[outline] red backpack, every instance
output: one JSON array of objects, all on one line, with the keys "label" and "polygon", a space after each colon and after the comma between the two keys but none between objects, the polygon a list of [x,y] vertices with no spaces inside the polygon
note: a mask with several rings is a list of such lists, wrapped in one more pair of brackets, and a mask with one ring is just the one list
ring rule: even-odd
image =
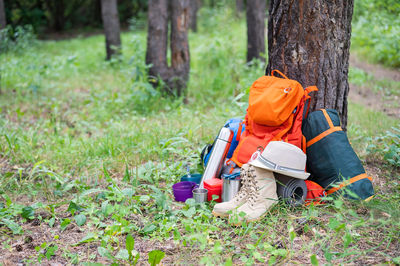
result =
[{"label": "red backpack", "polygon": [[[244,122],[246,127],[244,132],[241,134],[239,143],[233,155],[232,159],[237,165],[241,166],[249,161],[253,153],[260,149],[264,149],[269,142],[282,140],[295,145],[304,150],[305,150],[305,139],[302,134],[301,129],[305,101],[310,98],[309,93],[318,90],[316,86],[312,86],[308,87],[304,90],[300,83],[295,80],[288,79],[284,74],[277,70],[273,70],[270,76],[265,76],[261,77],[254,82],[250,88],[249,105]],[[283,78],[275,77],[274,72],[279,73]]]}]

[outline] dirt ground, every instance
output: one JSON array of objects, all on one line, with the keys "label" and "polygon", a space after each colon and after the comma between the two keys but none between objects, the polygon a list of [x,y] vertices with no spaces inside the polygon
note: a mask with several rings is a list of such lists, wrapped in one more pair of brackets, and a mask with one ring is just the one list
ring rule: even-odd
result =
[{"label": "dirt ground", "polygon": [[[364,86],[358,86],[350,83],[349,100],[356,103],[361,104],[375,110],[383,112],[392,117],[400,118],[400,108],[399,103],[400,101],[399,96],[395,95],[392,97],[385,97],[382,91],[377,92],[379,93],[374,92],[370,87]],[[363,70],[368,73],[373,75],[377,79],[385,79],[400,82],[400,71],[398,70],[388,69],[380,65],[371,64],[360,60],[360,59],[353,55],[350,58],[350,66],[358,68]]]}]

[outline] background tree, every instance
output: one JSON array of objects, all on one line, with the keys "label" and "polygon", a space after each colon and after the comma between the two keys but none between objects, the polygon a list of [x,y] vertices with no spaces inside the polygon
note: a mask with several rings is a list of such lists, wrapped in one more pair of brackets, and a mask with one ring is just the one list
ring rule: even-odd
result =
[{"label": "background tree", "polygon": [[290,78],[296,79],[305,87],[316,84],[319,90],[312,99],[311,110],[326,108],[336,109],[340,115],[343,127],[346,128],[347,122],[347,97],[349,89],[348,79],[349,57],[351,30],[351,23],[353,11],[353,0],[345,1],[329,1],[319,0],[315,1],[307,0],[302,1],[286,0],[271,0],[269,10],[268,35],[268,66],[266,72],[270,73],[271,69],[279,69]]},{"label": "background tree", "polygon": [[255,58],[257,58],[265,62],[264,53],[265,55],[265,22],[266,0],[248,0],[246,6],[247,32],[247,62],[249,62]]},{"label": "background tree", "polygon": [[239,14],[243,12],[244,10],[245,5],[244,0],[236,0],[236,13]]},{"label": "background tree", "polygon": [[56,1],[52,0],[46,0],[45,3],[49,11],[50,17],[50,23],[52,26],[53,30],[58,31],[62,31],[65,27],[65,16],[66,6],[64,0],[60,0]]},{"label": "background tree", "polygon": [[197,32],[197,14],[199,6],[199,1],[197,0],[189,0],[190,4],[189,25],[190,29],[194,32]]},{"label": "background tree", "polygon": [[4,1],[2,0],[0,0],[0,29],[2,29],[6,27],[6,16],[5,12]]},{"label": "background tree", "polygon": [[[169,92],[174,93],[178,96],[182,95],[189,77],[190,61],[188,39],[189,0],[149,0],[148,17],[148,33],[147,40],[146,63],[152,65],[149,69],[149,74],[155,82],[154,83],[159,83],[158,77],[168,86]],[[168,25],[168,5],[169,1],[171,5],[171,14],[170,18],[171,22],[171,38],[170,42],[171,54],[171,66],[169,67],[167,61]]]},{"label": "background tree", "polygon": [[106,59],[109,60],[114,54],[118,54],[121,50],[120,27],[118,12],[117,5],[117,0],[101,0],[101,5],[102,17],[104,28],[106,43],[106,52],[107,54]]}]

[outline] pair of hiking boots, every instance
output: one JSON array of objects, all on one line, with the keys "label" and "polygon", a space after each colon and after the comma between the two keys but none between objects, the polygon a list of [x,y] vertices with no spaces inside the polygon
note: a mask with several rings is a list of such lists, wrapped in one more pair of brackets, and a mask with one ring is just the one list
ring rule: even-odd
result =
[{"label": "pair of hiking boots", "polygon": [[241,173],[242,187],[236,196],[231,200],[227,202],[219,203],[215,205],[212,213],[218,217],[229,217],[229,221],[236,225],[240,225],[244,221],[250,222],[259,220],[264,216],[272,205],[278,201],[276,181],[272,171],[267,170],[247,164],[242,165]]}]

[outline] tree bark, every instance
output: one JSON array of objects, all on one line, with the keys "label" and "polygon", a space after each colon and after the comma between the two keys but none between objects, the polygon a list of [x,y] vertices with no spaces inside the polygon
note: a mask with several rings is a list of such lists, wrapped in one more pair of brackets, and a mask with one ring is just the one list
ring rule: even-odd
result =
[{"label": "tree bark", "polygon": [[0,0],[0,29],[4,29],[6,26],[6,17],[4,4],[4,0]]},{"label": "tree bark", "polygon": [[180,96],[182,95],[182,91],[186,86],[189,77],[190,61],[188,38],[189,10],[189,0],[172,0],[171,19],[171,65],[174,72],[174,76],[171,80],[173,87],[175,87],[177,91],[177,95]]},{"label": "tree bark", "polygon": [[106,52],[107,54],[106,59],[108,60],[115,54],[119,54],[121,50],[120,27],[118,12],[117,5],[117,0],[101,0],[102,17],[105,35],[106,43]]},{"label": "tree bark", "polygon": [[57,32],[61,31],[64,29],[65,23],[65,15],[64,13],[65,9],[65,5],[64,0],[60,0],[56,1],[52,0],[46,0],[45,3],[47,7],[50,12],[50,14],[51,20],[50,18],[52,28]]},{"label": "tree bark", "polygon": [[298,80],[305,87],[315,84],[320,90],[312,96],[310,111],[322,108],[330,108],[335,109],[339,112],[343,128],[346,129],[347,123],[347,98],[349,89],[348,78],[349,54],[351,31],[351,22],[354,4],[353,0],[344,1],[334,0],[330,1],[320,0],[271,0],[269,11],[268,34],[268,46],[269,60],[266,72],[268,74],[274,69],[278,69],[290,78]]},{"label": "tree bark", "polygon": [[236,0],[236,13],[239,14],[243,12],[244,10],[245,5],[244,4],[244,0]]},{"label": "tree bark", "polygon": [[198,1],[196,0],[189,0],[190,4],[189,22],[190,28],[193,32],[197,32],[197,17],[198,5]]},{"label": "tree bark", "polygon": [[247,30],[247,62],[249,62],[256,58],[260,59],[261,61],[265,62],[265,57],[262,55],[265,54],[265,22],[266,0],[248,0],[246,6]]},{"label": "tree bark", "polygon": [[[146,64],[151,64],[149,71],[150,80],[155,85],[160,84],[159,78],[165,83],[166,87],[170,93],[174,93],[178,96],[183,95],[189,75],[190,63],[190,58],[188,40],[189,8],[189,0],[149,0],[148,17],[148,29],[146,59]],[[170,42],[171,56],[171,67],[168,66],[167,59],[168,27],[168,22],[169,16],[171,21],[171,38]],[[171,7],[171,16],[168,15],[168,5],[170,1]]]},{"label": "tree bark", "polygon": [[[148,7],[148,28],[147,43],[146,60],[146,64],[151,65],[149,69],[149,73],[150,79],[155,81],[160,77],[163,81],[167,81],[171,75],[167,62],[168,29],[168,0],[149,0]],[[158,83],[157,81],[152,83]]]}]

